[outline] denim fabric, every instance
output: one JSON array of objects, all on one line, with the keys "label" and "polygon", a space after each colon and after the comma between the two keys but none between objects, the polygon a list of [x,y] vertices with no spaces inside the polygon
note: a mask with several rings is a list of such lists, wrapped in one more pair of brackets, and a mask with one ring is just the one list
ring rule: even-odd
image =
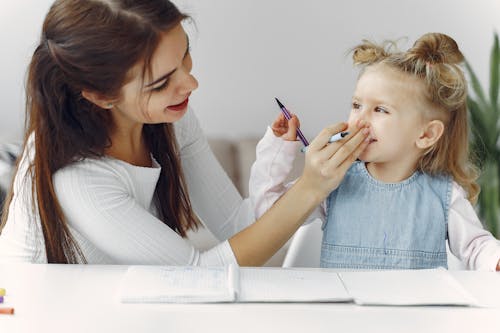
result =
[{"label": "denim fabric", "polygon": [[327,222],[323,225],[323,235],[320,267],[367,269],[419,269],[439,267],[447,267],[446,243],[448,214],[453,180],[447,176],[433,176],[420,172],[415,172],[410,178],[398,183],[383,183],[370,176],[363,162],[356,162],[351,167],[339,187],[328,196]]}]

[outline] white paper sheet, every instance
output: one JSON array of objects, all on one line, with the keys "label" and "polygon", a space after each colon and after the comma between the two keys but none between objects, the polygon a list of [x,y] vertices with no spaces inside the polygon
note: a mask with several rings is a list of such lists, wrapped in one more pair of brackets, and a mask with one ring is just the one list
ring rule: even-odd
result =
[{"label": "white paper sheet", "polygon": [[451,276],[447,270],[443,269],[430,269],[428,270],[405,270],[383,271],[355,272],[343,272],[339,274],[347,289],[354,299],[357,304],[382,305],[476,305],[477,301]]},{"label": "white paper sheet", "polygon": [[337,273],[330,271],[291,269],[270,269],[240,268],[240,274],[242,282],[240,288],[240,292],[237,297],[239,302],[343,302],[352,301],[352,298],[346,290]]},{"label": "white paper sheet", "polygon": [[234,281],[233,272],[231,266],[223,267],[186,267],[164,266],[131,266],[127,271],[121,283],[119,290],[119,297],[122,303],[170,303],[213,302],[230,302],[234,300],[235,296],[233,283]]}]

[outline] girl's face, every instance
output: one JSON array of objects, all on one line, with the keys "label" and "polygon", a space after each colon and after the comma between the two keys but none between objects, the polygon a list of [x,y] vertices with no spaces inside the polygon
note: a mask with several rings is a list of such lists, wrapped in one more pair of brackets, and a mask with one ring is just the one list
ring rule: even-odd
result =
[{"label": "girl's face", "polygon": [[123,86],[121,97],[114,105],[112,111],[115,124],[131,125],[138,124],[172,123],[180,119],[186,113],[191,92],[198,87],[198,82],[191,73],[192,61],[189,51],[189,40],[180,23],[173,29],[163,34],[158,46],[151,60],[151,76],[147,71],[143,80],[142,75],[143,62],[133,67],[130,72],[132,80]]},{"label": "girl's face", "polygon": [[424,87],[420,80],[400,72],[385,65],[378,64],[368,67],[358,80],[352,100],[352,108],[349,119],[350,126],[360,119],[365,120],[370,126],[370,143],[359,158],[368,163],[399,165],[403,167],[407,167],[416,162],[422,151],[416,145],[416,141],[420,137],[424,123],[424,106],[422,102]]}]

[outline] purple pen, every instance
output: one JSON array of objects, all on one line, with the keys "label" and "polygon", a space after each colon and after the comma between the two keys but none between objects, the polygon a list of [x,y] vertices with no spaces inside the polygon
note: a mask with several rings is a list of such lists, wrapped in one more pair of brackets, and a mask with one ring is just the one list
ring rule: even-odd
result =
[{"label": "purple pen", "polygon": [[[282,112],[287,120],[290,120],[292,117],[290,113],[282,103],[275,97],[276,100]],[[299,128],[297,128],[297,135],[306,148],[309,144],[309,143]]]}]

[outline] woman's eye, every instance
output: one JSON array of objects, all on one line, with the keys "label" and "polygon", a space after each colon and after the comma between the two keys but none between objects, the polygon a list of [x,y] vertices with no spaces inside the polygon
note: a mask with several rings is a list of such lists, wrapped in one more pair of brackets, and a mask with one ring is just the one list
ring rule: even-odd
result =
[{"label": "woman's eye", "polygon": [[151,89],[152,91],[157,92],[161,91],[166,88],[168,84],[168,80],[165,80],[165,82],[159,86],[157,87],[153,87],[155,88]]}]

